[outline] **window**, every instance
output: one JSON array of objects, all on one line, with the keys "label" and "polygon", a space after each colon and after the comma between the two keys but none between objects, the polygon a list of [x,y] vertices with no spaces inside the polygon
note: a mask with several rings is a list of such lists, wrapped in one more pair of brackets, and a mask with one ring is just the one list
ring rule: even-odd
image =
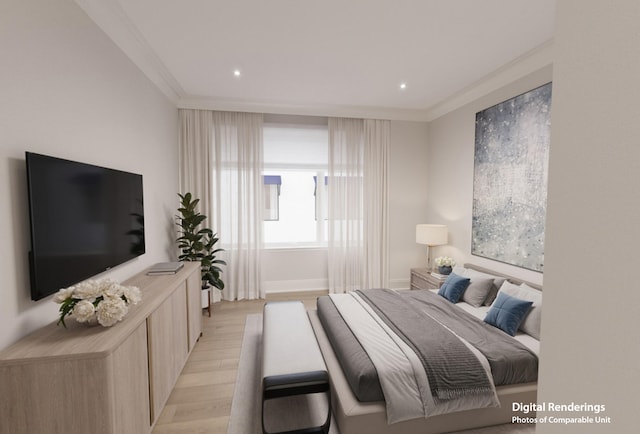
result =
[{"label": "window", "polygon": [[296,117],[293,123],[291,117],[287,117],[285,123],[278,117],[279,122],[269,122],[265,118],[264,135],[264,158],[265,200],[264,239],[266,247],[299,247],[326,246],[327,237],[326,208],[326,182],[316,183],[317,179],[325,180],[327,174],[328,138],[326,119],[320,118]]}]

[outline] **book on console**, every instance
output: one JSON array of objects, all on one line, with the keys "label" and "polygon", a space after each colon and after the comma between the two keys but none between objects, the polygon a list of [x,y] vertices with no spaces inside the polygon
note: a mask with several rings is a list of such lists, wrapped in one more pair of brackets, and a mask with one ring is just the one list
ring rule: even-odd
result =
[{"label": "book on console", "polygon": [[175,274],[185,265],[181,262],[164,262],[162,263],[158,263],[149,268],[146,274],[149,275],[160,275]]}]

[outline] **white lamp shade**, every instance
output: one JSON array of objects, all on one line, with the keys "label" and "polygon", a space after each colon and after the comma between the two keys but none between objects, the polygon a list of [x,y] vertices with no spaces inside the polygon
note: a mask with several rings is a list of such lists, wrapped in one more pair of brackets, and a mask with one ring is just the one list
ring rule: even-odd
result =
[{"label": "white lamp shade", "polygon": [[448,229],[446,225],[432,224],[418,224],[416,227],[416,243],[421,244],[425,244],[429,246],[435,246],[447,244],[448,240]]}]

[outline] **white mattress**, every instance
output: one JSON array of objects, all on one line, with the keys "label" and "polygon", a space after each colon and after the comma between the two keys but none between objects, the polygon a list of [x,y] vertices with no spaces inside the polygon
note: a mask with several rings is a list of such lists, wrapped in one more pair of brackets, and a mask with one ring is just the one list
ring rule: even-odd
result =
[{"label": "white mattress", "polygon": [[[539,356],[540,346],[540,341],[525,333],[518,331],[514,338],[531,350],[537,356]],[[459,302],[455,305],[483,321],[485,317],[490,308],[490,306],[475,307],[465,302]],[[435,293],[439,291],[436,289],[431,291]]]}]

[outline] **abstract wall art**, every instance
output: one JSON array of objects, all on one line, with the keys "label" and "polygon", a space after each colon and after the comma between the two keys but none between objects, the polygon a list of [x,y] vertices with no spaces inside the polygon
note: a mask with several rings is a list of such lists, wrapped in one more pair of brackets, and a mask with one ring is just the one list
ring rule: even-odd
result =
[{"label": "abstract wall art", "polygon": [[542,272],[544,265],[545,224],[547,195],[547,183],[551,111],[551,82],[523,94],[476,113],[472,225],[472,254],[532,270]]}]

